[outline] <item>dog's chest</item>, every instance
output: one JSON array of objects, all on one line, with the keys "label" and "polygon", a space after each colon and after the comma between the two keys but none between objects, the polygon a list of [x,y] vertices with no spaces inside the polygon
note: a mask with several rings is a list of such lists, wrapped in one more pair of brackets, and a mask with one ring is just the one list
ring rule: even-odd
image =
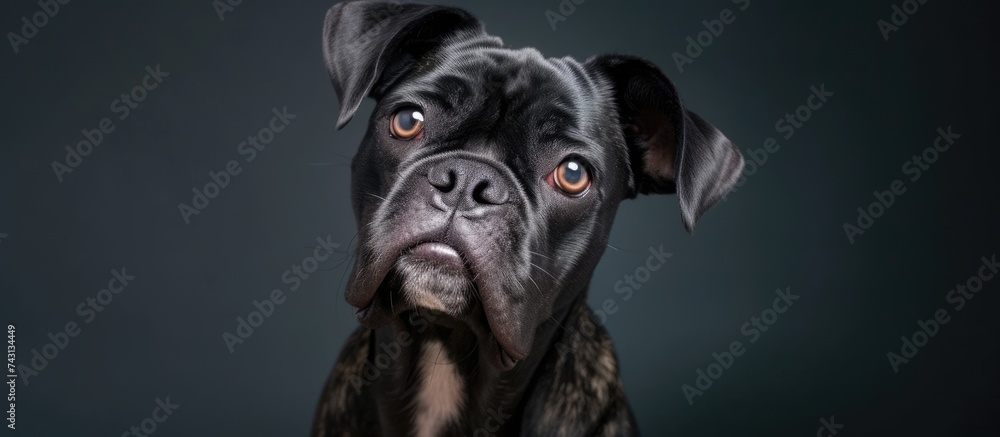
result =
[{"label": "dog's chest", "polygon": [[413,399],[414,417],[414,436],[419,437],[430,437],[440,435],[442,429],[447,425],[457,420],[464,401],[464,383],[455,364],[449,356],[442,343],[432,339],[422,345],[419,364],[420,382],[416,393]]}]

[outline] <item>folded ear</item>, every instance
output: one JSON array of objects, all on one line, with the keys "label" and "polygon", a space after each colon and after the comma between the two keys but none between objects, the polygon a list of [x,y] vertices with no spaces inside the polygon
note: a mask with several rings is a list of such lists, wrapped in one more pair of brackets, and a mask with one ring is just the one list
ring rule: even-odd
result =
[{"label": "folded ear", "polygon": [[743,168],[743,157],[735,146],[719,131],[693,112],[684,108],[673,84],[654,64],[641,58],[619,55],[604,55],[587,60],[587,68],[596,74],[605,77],[611,84],[620,121],[630,153],[635,180],[636,193],[677,193],[684,224],[687,232],[693,232],[695,223],[704,212],[720,200],[733,187]]},{"label": "folded ear", "polygon": [[327,12],[324,24],[323,47],[325,60],[332,82],[341,104],[337,127],[341,128],[349,122],[366,96],[377,98],[398,79],[407,73],[427,54],[441,47],[447,37],[461,31],[483,32],[482,24],[467,12],[458,8],[425,5],[362,1],[351,1],[337,4]]}]

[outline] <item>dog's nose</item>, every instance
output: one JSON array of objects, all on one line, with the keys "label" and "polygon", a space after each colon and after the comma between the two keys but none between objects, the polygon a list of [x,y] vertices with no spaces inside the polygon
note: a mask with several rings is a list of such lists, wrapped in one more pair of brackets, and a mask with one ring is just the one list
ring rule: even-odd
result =
[{"label": "dog's nose", "polygon": [[501,205],[508,202],[510,194],[507,178],[491,165],[471,160],[458,158],[439,163],[430,168],[427,175],[429,183],[433,186],[441,201],[447,207],[462,210],[469,210],[492,205]]}]

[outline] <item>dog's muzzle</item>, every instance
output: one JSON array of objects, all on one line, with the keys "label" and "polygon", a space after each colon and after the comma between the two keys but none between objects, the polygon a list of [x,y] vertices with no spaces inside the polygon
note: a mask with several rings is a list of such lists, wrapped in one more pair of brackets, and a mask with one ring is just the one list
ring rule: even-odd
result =
[{"label": "dog's muzzle", "polygon": [[408,309],[431,309],[482,328],[484,335],[492,334],[499,356],[505,359],[505,368],[513,361],[523,359],[529,351],[533,333],[525,332],[518,306],[526,304],[524,283],[528,281],[530,260],[526,242],[528,224],[524,196],[512,172],[507,167],[468,152],[450,152],[422,159],[403,172],[362,233],[357,262],[346,296],[349,303],[359,309],[357,315],[362,323],[373,328],[381,326]]}]

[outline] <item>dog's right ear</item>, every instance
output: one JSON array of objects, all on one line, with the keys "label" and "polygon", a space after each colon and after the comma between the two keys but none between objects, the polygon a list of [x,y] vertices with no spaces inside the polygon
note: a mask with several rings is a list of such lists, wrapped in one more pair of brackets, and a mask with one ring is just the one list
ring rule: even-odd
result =
[{"label": "dog's right ear", "polygon": [[426,55],[442,46],[448,37],[460,32],[483,32],[483,25],[468,12],[457,8],[425,5],[362,1],[349,1],[337,4],[327,12],[324,24],[323,47],[325,60],[333,86],[340,101],[340,112],[337,124],[338,130],[348,123],[366,97],[379,98],[389,87],[406,74]]}]

